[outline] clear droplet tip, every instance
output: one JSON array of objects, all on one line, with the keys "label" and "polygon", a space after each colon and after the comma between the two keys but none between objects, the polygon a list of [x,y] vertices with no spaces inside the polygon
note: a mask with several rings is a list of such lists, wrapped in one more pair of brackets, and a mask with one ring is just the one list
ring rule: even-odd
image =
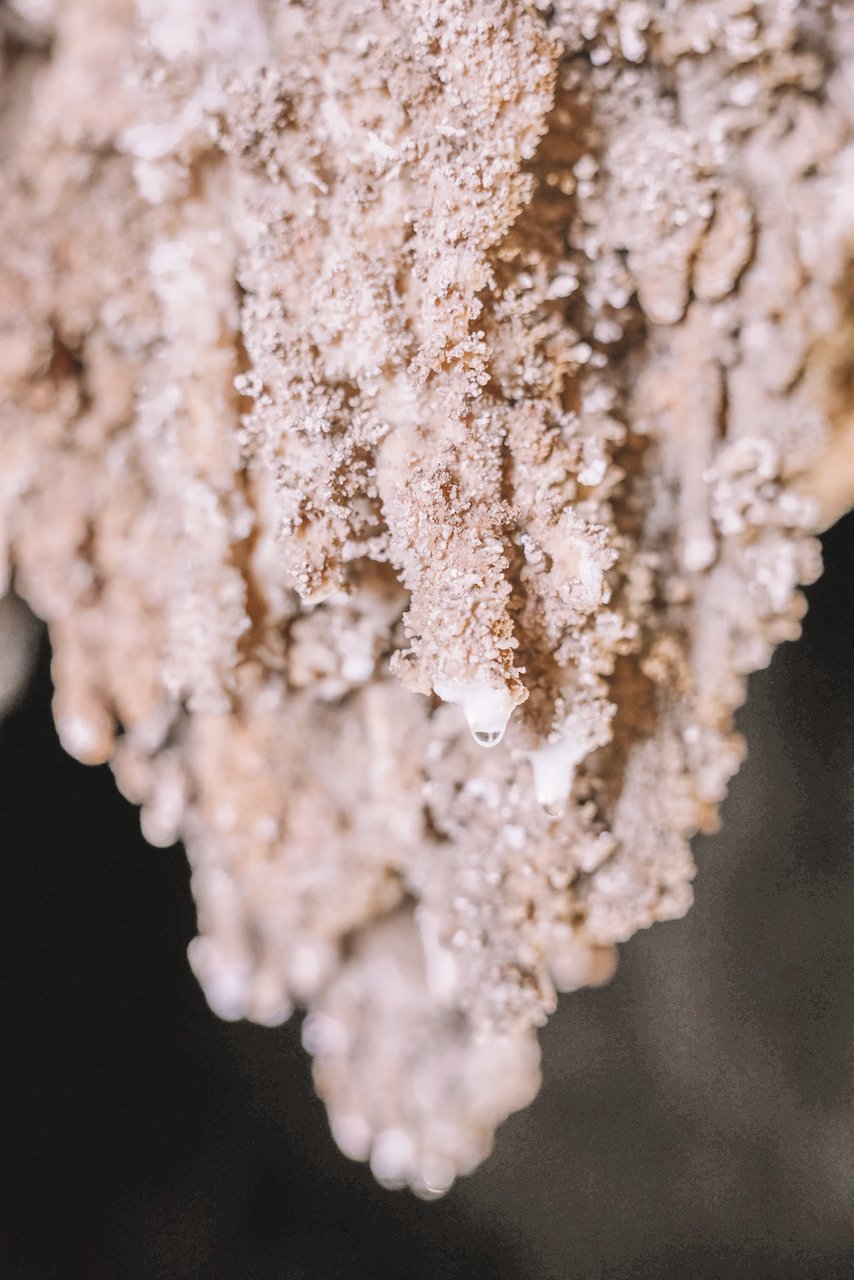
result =
[{"label": "clear droplet tip", "polygon": [[564,802],[557,800],[542,800],[541,805],[542,809],[549,818],[558,819],[564,816],[566,811]]},{"label": "clear droplet tip", "polygon": [[481,747],[490,748],[501,742],[515,704],[506,688],[494,687],[478,682],[470,683],[442,679],[434,682],[434,690],[443,700],[460,706],[465,716],[474,739]]},{"label": "clear droplet tip", "polygon": [[502,739],[504,735],[504,731],[495,729],[486,729],[476,726],[471,726],[472,735],[477,743],[482,746],[488,748],[497,745]]}]

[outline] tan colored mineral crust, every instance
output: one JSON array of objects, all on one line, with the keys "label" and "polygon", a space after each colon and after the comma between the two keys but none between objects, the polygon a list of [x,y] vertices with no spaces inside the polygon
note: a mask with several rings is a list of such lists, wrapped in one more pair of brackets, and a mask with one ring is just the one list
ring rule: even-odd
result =
[{"label": "tan colored mineral crust", "polygon": [[0,599],[0,716],[4,716],[15,704],[25,687],[30,671],[36,645],[37,627],[31,614],[10,594]]},{"label": "tan colored mineral crust", "polygon": [[562,991],[608,979],[616,942],[691,905],[691,835],[710,828],[743,748],[731,725],[749,673],[799,631],[799,586],[820,571],[815,531],[853,496],[854,12],[847,5],[786,0],[561,0],[538,10],[518,0],[180,0],[22,0],[2,10],[9,37],[0,194],[0,542],[17,590],[51,626],[59,736],[78,759],[109,762],[153,843],[186,842],[200,921],[190,960],[216,1012],[273,1023],[306,1006],[305,1037],[338,1143],[386,1182],[437,1195],[484,1157],[500,1119],[533,1098],[538,1081],[536,1033]]}]

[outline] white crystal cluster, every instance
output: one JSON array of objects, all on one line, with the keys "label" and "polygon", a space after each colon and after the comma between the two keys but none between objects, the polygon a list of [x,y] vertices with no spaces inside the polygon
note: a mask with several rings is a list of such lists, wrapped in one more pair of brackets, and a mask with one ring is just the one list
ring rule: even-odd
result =
[{"label": "white crystal cluster", "polygon": [[216,1013],[272,1024],[305,1007],[305,1039],[338,1144],[387,1183],[438,1196],[487,1154],[496,1125],[538,1089],[537,1031],[563,992],[609,978],[618,941],[691,905],[691,835],[711,827],[743,748],[731,725],[749,673],[799,630],[801,584],[820,570],[814,531],[852,496],[854,20],[845,5],[739,0],[559,0],[549,7],[516,0],[82,0],[2,6],[8,49],[0,93],[0,568],[51,630],[57,730],[82,761],[109,761],[152,843],[185,842],[200,924],[189,958]]}]

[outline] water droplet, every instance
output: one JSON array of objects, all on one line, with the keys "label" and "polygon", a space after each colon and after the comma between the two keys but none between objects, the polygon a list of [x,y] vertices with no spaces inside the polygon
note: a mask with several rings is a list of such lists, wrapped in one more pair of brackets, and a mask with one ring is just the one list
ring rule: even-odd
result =
[{"label": "water droplet", "polygon": [[502,739],[515,704],[505,687],[496,688],[480,682],[467,683],[455,680],[436,680],[433,689],[442,700],[461,706],[467,720],[473,737],[480,746],[490,748],[498,744]]},{"label": "water droplet", "polygon": [[542,808],[549,817],[555,819],[563,816],[572,788],[576,765],[585,753],[571,736],[566,736],[554,743],[549,743],[529,755],[533,772],[535,793]]},{"label": "water droplet", "polygon": [[546,815],[553,819],[557,819],[563,817],[566,811],[564,800],[549,799],[541,801],[541,806]]}]

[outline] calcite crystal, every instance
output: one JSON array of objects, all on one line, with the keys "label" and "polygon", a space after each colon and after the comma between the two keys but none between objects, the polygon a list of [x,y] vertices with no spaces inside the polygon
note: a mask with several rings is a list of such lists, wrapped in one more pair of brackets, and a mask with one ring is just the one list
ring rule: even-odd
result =
[{"label": "calcite crystal", "polygon": [[749,674],[799,630],[802,584],[820,571],[815,532],[851,499],[854,404],[854,9],[817,0],[564,0],[532,6],[520,0],[7,0],[0,131],[0,571],[51,629],[57,731],[79,760],[110,763],[152,843],[185,842],[200,924],[189,958],[216,1013],[274,1024],[305,1007],[305,1039],[338,1144],[387,1183],[439,1195],[487,1154],[496,1125],[538,1089],[537,1032],[562,992],[608,979],[618,941],[691,905],[691,835],[710,828],[743,748],[731,725]]}]

